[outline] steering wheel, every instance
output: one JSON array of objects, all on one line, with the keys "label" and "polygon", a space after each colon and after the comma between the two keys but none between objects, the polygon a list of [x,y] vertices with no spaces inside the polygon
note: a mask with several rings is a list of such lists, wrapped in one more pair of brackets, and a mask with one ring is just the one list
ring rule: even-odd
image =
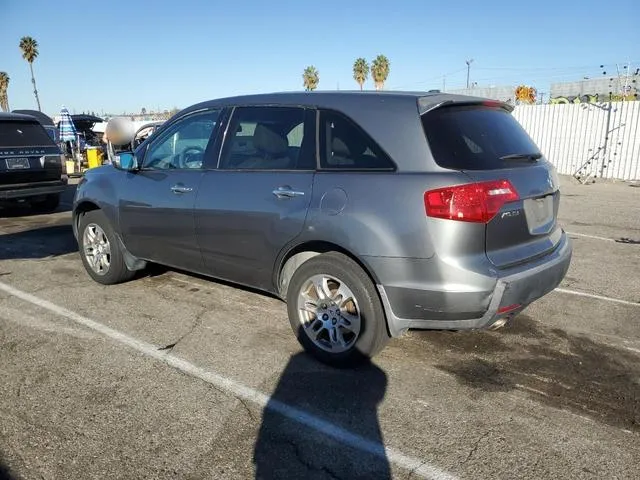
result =
[{"label": "steering wheel", "polygon": [[187,169],[200,168],[202,164],[204,153],[204,149],[198,146],[190,146],[186,148],[179,154],[178,159],[179,168],[183,169]]}]

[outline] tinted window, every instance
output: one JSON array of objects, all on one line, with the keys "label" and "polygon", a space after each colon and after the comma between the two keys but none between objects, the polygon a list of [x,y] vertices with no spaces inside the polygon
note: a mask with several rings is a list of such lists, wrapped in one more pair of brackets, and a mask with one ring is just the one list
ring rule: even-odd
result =
[{"label": "tinted window", "polygon": [[338,113],[325,111],[321,113],[320,128],[321,161],[320,166],[325,169],[382,169],[387,170],[395,168],[393,162],[369,136],[351,120]]},{"label": "tinted window", "polygon": [[423,127],[433,155],[438,165],[445,168],[474,170],[495,169],[528,164],[525,162],[501,161],[500,157],[511,154],[520,154],[539,153],[539,149],[512,115],[501,109],[474,106],[470,107],[446,107],[424,114],[422,118]]},{"label": "tinted window", "polygon": [[275,170],[312,169],[316,166],[313,150],[313,125],[304,119],[308,117],[305,108],[293,107],[237,107],[234,111],[229,127],[226,142],[220,164],[221,169],[244,169]]},{"label": "tinted window", "polygon": [[201,169],[204,164],[204,155],[217,123],[219,111],[209,111],[188,116],[179,121],[160,137],[150,145],[145,155],[143,167],[147,169]]},{"label": "tinted window", "polygon": [[34,122],[12,121],[0,121],[0,147],[24,147],[47,146],[55,145],[52,140],[40,123]]}]

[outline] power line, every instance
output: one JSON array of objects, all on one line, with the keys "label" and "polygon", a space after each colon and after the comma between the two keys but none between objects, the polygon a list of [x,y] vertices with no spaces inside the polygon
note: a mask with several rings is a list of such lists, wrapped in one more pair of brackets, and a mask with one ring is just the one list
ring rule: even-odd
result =
[{"label": "power line", "polygon": [[432,77],[422,80],[410,83],[411,84],[403,84],[405,85],[390,87],[393,89],[400,89],[405,88],[416,85],[419,85],[432,82],[436,80],[440,80],[444,77],[447,77],[461,72],[466,71],[467,67],[466,66],[462,68],[445,74],[436,75]]},{"label": "power line", "polygon": [[[532,71],[543,71],[566,70],[599,69],[601,64],[605,66],[609,65],[613,66],[617,64],[615,63],[624,64],[629,63],[626,61],[624,62],[610,62],[598,64],[593,64],[585,66],[574,66],[552,67],[477,67],[476,70],[509,70]],[[632,61],[631,63],[640,63],[640,62],[636,61]]]},{"label": "power line", "polygon": [[[608,62],[597,65],[593,64],[585,66],[542,67],[475,67],[475,70],[488,71],[504,71],[505,75],[495,75],[478,79],[474,79],[474,83],[494,81],[499,82],[506,78],[529,76],[534,77],[535,83],[544,83],[556,79],[571,79],[575,77],[578,71],[582,70],[586,73],[598,71],[601,65],[615,67],[616,63]],[[403,89],[431,83],[435,84],[436,80],[439,84],[446,84],[446,78],[467,70],[467,66],[444,74],[436,75],[414,82],[397,86],[389,87],[392,89]],[[640,61],[626,61],[617,63],[624,64],[640,64]],[[594,73],[593,78],[597,78]],[[514,73],[506,73],[510,71]],[[463,84],[460,88],[464,88]]]}]

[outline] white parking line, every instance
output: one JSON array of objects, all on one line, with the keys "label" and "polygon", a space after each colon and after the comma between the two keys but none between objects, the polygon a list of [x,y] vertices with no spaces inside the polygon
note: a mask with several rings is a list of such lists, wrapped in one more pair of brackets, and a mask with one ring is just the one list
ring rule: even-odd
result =
[{"label": "white parking line", "polygon": [[557,288],[553,291],[568,294],[585,297],[616,303],[633,306],[640,307],[640,303],[610,297],[583,292],[561,288]]},{"label": "white parking line", "polygon": [[605,241],[615,242],[615,239],[604,237],[585,234],[567,231],[566,233],[570,236],[574,236],[587,238]]},{"label": "white parking line", "polygon": [[143,354],[160,361],[186,374],[190,375],[214,386],[237,398],[251,402],[258,406],[275,412],[329,437],[340,443],[384,459],[421,477],[437,480],[456,480],[456,477],[425,461],[408,456],[397,450],[362,437],[305,411],[276,400],[265,394],[214,372],[206,370],[176,356],[158,350],[158,346],[133,338],[124,333],[33,295],[22,291],[0,281],[0,289],[8,294],[56,314],[95,331]]}]

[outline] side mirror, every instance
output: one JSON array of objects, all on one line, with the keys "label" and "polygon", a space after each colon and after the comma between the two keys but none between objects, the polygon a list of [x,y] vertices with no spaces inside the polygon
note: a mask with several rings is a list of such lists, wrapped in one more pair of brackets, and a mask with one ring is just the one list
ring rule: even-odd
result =
[{"label": "side mirror", "polygon": [[138,169],[137,160],[133,152],[119,152],[115,157],[114,165],[118,168],[122,170],[129,171],[134,171]]}]

